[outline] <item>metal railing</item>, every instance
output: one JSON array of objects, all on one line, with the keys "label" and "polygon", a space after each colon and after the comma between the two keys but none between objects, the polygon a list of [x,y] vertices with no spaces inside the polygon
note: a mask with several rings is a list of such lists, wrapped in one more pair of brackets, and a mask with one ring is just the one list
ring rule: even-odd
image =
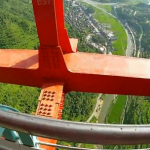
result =
[{"label": "metal railing", "polygon": [[130,144],[136,145],[137,144],[146,144],[150,143],[150,125],[124,125],[102,124],[96,124],[82,123],[67,121],[51,119],[47,119],[47,118],[30,115],[19,113],[0,111],[0,126],[3,127],[30,134],[30,135],[34,135],[38,136],[43,137],[66,141],[72,141],[82,143],[100,144],[103,145]]},{"label": "metal railing", "polygon": [[[8,141],[1,139],[0,140],[0,150],[35,150],[33,149],[38,150],[46,150],[44,149],[38,149],[31,147],[26,146],[18,144]],[[60,145],[54,144],[44,143],[40,143],[43,145],[45,145],[57,148],[69,149],[80,150],[103,150],[101,149],[92,149],[84,148],[72,147]],[[150,150],[150,148],[146,148],[144,149],[140,149],[143,150]],[[107,149],[102,149],[105,150]]]}]

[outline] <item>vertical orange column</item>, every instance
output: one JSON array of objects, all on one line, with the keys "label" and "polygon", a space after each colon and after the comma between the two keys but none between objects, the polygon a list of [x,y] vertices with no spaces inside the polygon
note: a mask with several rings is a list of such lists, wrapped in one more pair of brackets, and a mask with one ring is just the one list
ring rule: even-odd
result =
[{"label": "vertical orange column", "polygon": [[32,0],[33,7],[35,19],[38,33],[40,44],[40,45],[49,46],[58,46],[59,44],[58,38],[58,34],[56,20],[55,5],[55,1],[53,0]]},{"label": "vertical orange column", "polygon": [[[47,83],[43,84],[42,90],[39,99],[39,101],[36,113],[36,115],[42,116],[50,118],[59,119],[61,119],[63,106],[64,104],[63,84],[64,83],[58,82],[49,82],[51,83]],[[57,140],[48,139],[40,137],[39,136],[39,141],[50,143],[56,144]],[[41,148],[43,148],[47,150],[56,150],[54,149],[56,148],[52,147],[41,145]]]},{"label": "vertical orange column", "polygon": [[37,28],[40,44],[42,46],[50,46],[48,47],[56,46],[60,46],[64,54],[65,53],[72,53],[73,51],[70,42],[69,37],[64,25],[64,17],[63,4],[63,0],[32,0],[34,13],[35,17],[35,20]]},{"label": "vertical orange column", "polygon": [[54,0],[55,2],[55,7],[56,17],[56,21],[58,32],[58,34],[59,44],[64,54],[65,53],[71,53],[73,52],[69,38],[67,31],[65,28],[64,16],[63,5],[63,0]]}]

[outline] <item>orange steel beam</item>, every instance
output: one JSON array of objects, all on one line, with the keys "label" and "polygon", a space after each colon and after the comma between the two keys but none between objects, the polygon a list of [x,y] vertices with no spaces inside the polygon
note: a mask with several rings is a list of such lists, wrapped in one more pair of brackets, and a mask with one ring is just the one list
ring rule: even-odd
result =
[{"label": "orange steel beam", "polygon": [[[60,119],[62,114],[64,99],[61,98],[63,93],[72,91],[89,92],[97,93],[120,94],[145,95],[150,96],[149,88],[150,80],[149,81],[150,75],[148,71],[150,67],[150,60],[131,58],[115,56],[109,56],[98,54],[93,54],[81,53],[77,52],[77,47],[78,39],[69,39],[67,32],[64,25],[63,0],[32,0],[36,24],[40,43],[39,50],[0,50],[0,82],[23,85],[29,86],[42,87],[41,95],[40,95],[38,107],[36,113],[38,115]],[[55,140],[48,139],[44,139],[39,137],[39,140],[49,142],[56,143]],[[54,148],[41,146],[48,150],[53,150]]]},{"label": "orange steel beam", "polygon": [[76,49],[72,49],[68,35],[66,28],[65,30],[64,21],[63,4],[63,0],[32,0],[34,13],[35,17],[36,24],[38,32],[39,39],[40,41],[40,45],[45,46],[60,46],[63,50],[64,53],[68,53],[75,52],[78,50]]},{"label": "orange steel beam", "polygon": [[119,94],[142,95],[150,95],[149,89],[150,75],[149,71],[150,65],[150,60],[146,59],[132,58],[121,56],[114,56],[99,54],[75,53],[65,54],[63,55],[65,63],[66,63],[67,69],[62,69],[62,71],[57,71],[58,73],[51,69],[47,69],[45,75],[41,74],[40,70],[38,67],[38,51],[32,50],[34,51],[26,50],[0,50],[0,82],[31,86],[41,87],[43,82],[43,78],[45,78],[49,81],[54,80],[63,81],[65,82],[64,91],[67,92],[74,91],[89,92],[98,93]]}]

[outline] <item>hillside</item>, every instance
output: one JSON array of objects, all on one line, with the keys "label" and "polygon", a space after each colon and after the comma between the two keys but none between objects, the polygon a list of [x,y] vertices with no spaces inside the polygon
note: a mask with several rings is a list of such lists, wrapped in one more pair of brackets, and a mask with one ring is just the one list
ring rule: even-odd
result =
[{"label": "hillside", "polygon": [[34,49],[38,43],[37,31],[36,30],[33,14],[32,9],[32,5],[26,0],[18,1],[20,0],[0,0],[0,48],[15,48],[20,49],[18,48],[27,49]]},{"label": "hillside", "polygon": [[[5,48],[20,49],[37,49],[39,44],[36,27],[35,25],[32,7],[31,1],[27,0],[0,0],[0,48],[7,49]],[[6,84],[0,84],[0,103],[14,107],[22,112],[29,113],[35,112],[37,107],[39,92],[40,94],[40,89],[36,88],[21,86],[12,85]],[[63,116],[64,119],[69,120],[85,121],[90,114],[93,109],[96,100],[97,94],[83,93],[77,93],[73,92],[66,95],[66,99],[64,111]],[[79,50],[86,51],[91,52],[95,50],[87,46],[83,43],[82,36],[79,32],[72,28],[66,23],[66,27],[68,28],[70,37],[77,37],[80,39],[79,46]]]},{"label": "hillside", "polygon": [[[150,19],[149,15],[150,9],[145,9],[145,7],[149,6],[143,3],[138,3],[140,4],[130,5],[118,8],[116,10],[120,19],[122,19],[122,22],[128,23],[134,33],[135,39],[136,39],[137,51],[135,57],[139,57],[148,59],[149,57],[150,59],[150,42],[149,44],[150,38],[150,34],[149,30],[150,28],[149,19]],[[111,116],[114,115],[116,118],[116,114],[113,112],[109,118],[110,122],[116,121],[117,123],[130,124],[150,124],[150,108],[149,110],[150,104],[150,97],[142,96],[127,96],[127,102],[124,108],[124,112],[117,122],[117,120],[111,120]],[[110,149],[140,149],[149,148],[150,144],[140,144],[138,145],[125,145],[119,146],[121,145],[109,146],[105,146],[105,148]]]},{"label": "hillside", "polygon": [[[150,36],[150,17],[149,12],[150,14],[150,9],[149,5],[147,5],[143,3],[141,3],[134,5],[130,5],[118,8],[116,10],[118,14],[118,17],[128,24],[134,33],[135,38],[137,47],[137,51],[141,46],[142,48],[140,53],[140,57],[149,58],[150,54]],[[147,8],[144,7],[147,6]],[[139,42],[140,41],[142,42]]]},{"label": "hillside", "polygon": [[[30,0],[0,0],[0,48],[7,49],[5,48],[20,49],[38,49],[39,42],[32,9],[32,5]],[[40,88],[29,87],[6,84],[0,83],[0,104],[11,106],[25,113],[35,113],[38,101],[38,97],[41,90]],[[96,102],[97,94],[72,92],[67,94],[66,93],[65,107],[63,111],[63,120],[81,121],[85,121],[91,113]],[[124,118],[123,123],[128,124],[145,124],[150,123],[150,97],[143,97],[129,96],[128,104],[125,108],[125,114]],[[80,32],[66,23],[66,27],[68,31],[70,37],[77,37],[79,40],[79,51],[88,52],[99,52],[92,47],[88,46],[85,42],[84,35]],[[149,52],[150,52],[149,41],[149,30],[150,24],[146,23],[148,16],[144,19],[143,14],[139,13],[134,19],[138,21],[138,18],[143,18],[141,22],[141,26],[142,26],[145,34],[143,38],[142,45],[147,53],[145,57],[150,57]],[[123,107],[127,96],[118,96],[121,97],[122,101],[118,101],[117,105],[114,108],[108,119],[109,122],[113,123],[115,118],[115,123],[120,123],[120,118],[119,121],[117,117],[118,113],[121,117]],[[106,148],[124,149],[137,148],[141,148],[150,147],[150,145],[140,145],[136,146],[107,146]],[[132,18],[134,16],[129,16],[130,14],[126,12],[126,16],[123,11],[124,10],[117,8],[120,13],[120,17],[124,16],[127,21],[129,21],[129,25],[135,23],[128,19]],[[121,0],[99,0],[102,2],[117,2]],[[76,143],[67,143],[59,142],[68,145],[78,146]],[[116,24],[113,25],[118,27]],[[123,2],[127,0],[122,0]],[[113,120],[111,119],[113,115]],[[148,15],[146,11],[146,15]],[[140,33],[137,34],[140,35]]]},{"label": "hillside", "polygon": [[147,0],[94,0],[97,1],[104,3],[128,3],[132,4],[133,3],[137,3],[141,2],[144,3],[142,2],[147,3],[149,1]]},{"label": "hillside", "polygon": [[[13,48],[20,49],[18,48],[27,49],[34,49],[38,43],[38,41],[37,34],[32,11],[32,5],[27,2],[29,1],[25,0],[0,0],[0,48],[4,49],[8,48],[9,49],[15,49]],[[39,93],[40,93],[40,89],[36,88],[20,86],[11,85],[7,84],[0,84],[0,103],[6,105],[8,105],[14,107],[22,112],[29,113],[35,112],[37,106]]]},{"label": "hillside", "polygon": [[140,4],[139,2],[136,6],[135,4],[136,7],[146,8],[150,8],[150,5],[140,2]]},{"label": "hillside", "polygon": [[97,1],[105,3],[117,3],[128,2],[130,0],[95,0]]}]

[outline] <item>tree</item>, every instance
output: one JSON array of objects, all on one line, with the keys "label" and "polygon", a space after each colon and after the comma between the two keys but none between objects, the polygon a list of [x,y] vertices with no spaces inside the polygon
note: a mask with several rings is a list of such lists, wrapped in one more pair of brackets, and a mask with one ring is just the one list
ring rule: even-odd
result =
[{"label": "tree", "polygon": [[88,8],[86,10],[87,13],[91,14],[95,12],[94,8],[92,6],[88,6]]}]

